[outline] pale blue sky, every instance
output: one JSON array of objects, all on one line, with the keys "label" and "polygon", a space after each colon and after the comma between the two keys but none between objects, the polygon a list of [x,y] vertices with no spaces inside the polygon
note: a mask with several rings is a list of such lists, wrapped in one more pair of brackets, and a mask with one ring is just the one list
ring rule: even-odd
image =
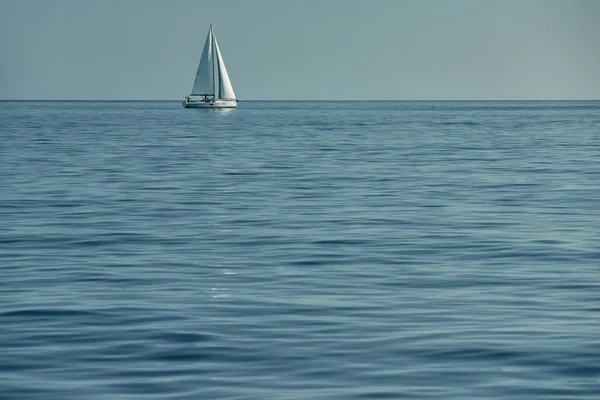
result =
[{"label": "pale blue sky", "polygon": [[600,0],[316,0],[0,0],[0,99],[179,99],[189,93],[209,24],[213,24],[236,93],[240,99],[393,99],[406,100],[453,99],[600,99]]}]

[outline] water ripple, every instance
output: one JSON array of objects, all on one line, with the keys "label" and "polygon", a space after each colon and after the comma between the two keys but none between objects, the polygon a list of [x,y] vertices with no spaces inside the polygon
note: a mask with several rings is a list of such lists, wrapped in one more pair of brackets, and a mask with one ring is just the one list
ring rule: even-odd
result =
[{"label": "water ripple", "polygon": [[0,149],[0,398],[15,399],[414,399],[428,398],[467,399],[596,399],[600,389],[600,233],[599,102],[317,102],[247,102],[231,113],[190,112],[174,102],[0,102],[0,117],[4,127]]}]

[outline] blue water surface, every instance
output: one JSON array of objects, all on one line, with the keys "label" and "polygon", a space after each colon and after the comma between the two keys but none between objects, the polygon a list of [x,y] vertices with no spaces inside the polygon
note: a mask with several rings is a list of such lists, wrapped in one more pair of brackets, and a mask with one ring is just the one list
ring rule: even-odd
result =
[{"label": "blue water surface", "polygon": [[0,399],[311,399],[600,399],[600,102],[246,102],[233,110],[183,109],[179,102],[0,102]]}]

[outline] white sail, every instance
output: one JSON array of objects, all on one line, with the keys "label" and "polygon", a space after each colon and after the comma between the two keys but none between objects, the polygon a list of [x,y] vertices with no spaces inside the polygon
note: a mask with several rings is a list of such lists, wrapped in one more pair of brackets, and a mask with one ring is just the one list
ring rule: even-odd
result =
[{"label": "white sail", "polygon": [[213,38],[218,70],[219,82],[219,91],[218,98],[223,99],[234,100],[236,99],[234,91],[232,86],[224,63],[216,38]]},{"label": "white sail", "polygon": [[196,75],[191,95],[194,96],[209,94],[214,94],[213,73],[213,41],[212,24],[205,42],[203,51],[201,56]]}]

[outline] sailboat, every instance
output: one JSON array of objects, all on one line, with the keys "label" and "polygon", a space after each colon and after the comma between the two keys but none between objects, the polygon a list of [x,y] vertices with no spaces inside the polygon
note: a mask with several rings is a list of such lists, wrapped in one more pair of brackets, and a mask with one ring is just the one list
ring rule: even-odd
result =
[{"label": "sailboat", "polygon": [[183,108],[233,108],[237,107],[237,100],[232,86],[211,24],[204,46],[196,74],[191,94],[185,97],[183,104]]}]

